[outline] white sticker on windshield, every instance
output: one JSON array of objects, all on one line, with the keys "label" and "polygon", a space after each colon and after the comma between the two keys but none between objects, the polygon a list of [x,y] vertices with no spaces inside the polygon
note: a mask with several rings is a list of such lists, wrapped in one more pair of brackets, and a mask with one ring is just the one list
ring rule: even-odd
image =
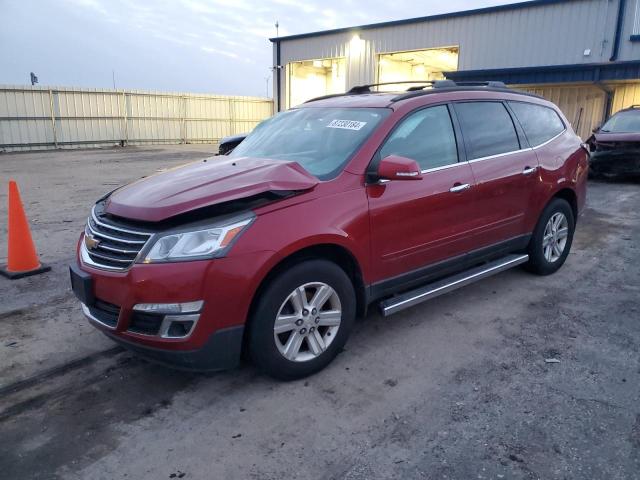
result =
[{"label": "white sticker on windshield", "polygon": [[330,122],[327,126],[327,128],[335,128],[351,130],[356,130],[356,131],[361,129],[365,126],[367,122],[354,121],[350,120],[339,120],[337,119]]}]

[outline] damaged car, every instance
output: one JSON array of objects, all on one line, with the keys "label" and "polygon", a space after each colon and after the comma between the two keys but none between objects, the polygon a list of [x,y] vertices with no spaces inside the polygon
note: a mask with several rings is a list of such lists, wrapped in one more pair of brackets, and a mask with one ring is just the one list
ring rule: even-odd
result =
[{"label": "damaged car", "polygon": [[590,160],[590,175],[595,178],[640,178],[640,105],[634,105],[616,113],[601,127],[595,130],[593,135],[587,141],[591,153]]},{"label": "damaged car", "polygon": [[247,134],[240,134],[227,136],[222,138],[219,143],[218,155],[228,155],[246,138]]},{"label": "damaged car", "polygon": [[514,91],[497,82],[467,85],[438,80],[400,92],[376,92],[371,85],[356,87],[347,93],[312,100],[261,123],[228,156],[210,158],[149,176],[113,191],[94,203],[77,245],[77,259],[70,267],[71,285],[89,322],[116,342],[154,361],[189,370],[220,370],[236,366],[244,352],[262,372],[288,381],[310,375],[325,367],[342,351],[358,317],[374,304],[385,317],[445,293],[519,265],[538,275],[551,275],[563,265],[569,253],[578,216],[586,203],[587,151],[558,107],[535,95]]}]

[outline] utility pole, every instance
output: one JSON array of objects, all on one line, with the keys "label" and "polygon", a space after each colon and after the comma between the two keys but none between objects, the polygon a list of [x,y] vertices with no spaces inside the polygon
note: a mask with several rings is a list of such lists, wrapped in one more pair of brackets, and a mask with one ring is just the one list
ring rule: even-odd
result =
[{"label": "utility pole", "polygon": [[34,86],[37,82],[38,84],[38,77],[33,73],[35,72],[30,72],[30,77],[31,85]]},{"label": "utility pole", "polygon": [[112,79],[113,87],[114,91],[116,89],[115,76],[115,71],[116,70],[112,69]]},{"label": "utility pole", "polygon": [[266,96],[269,97],[270,97],[269,92],[269,86],[270,76],[268,76],[265,78],[266,82]]},{"label": "utility pole", "polygon": [[279,37],[279,23],[277,19],[275,24],[276,32],[276,37]]}]

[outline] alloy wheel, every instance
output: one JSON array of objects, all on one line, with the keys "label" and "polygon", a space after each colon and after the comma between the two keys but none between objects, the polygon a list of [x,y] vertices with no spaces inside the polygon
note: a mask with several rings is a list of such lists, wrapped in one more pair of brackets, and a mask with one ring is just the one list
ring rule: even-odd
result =
[{"label": "alloy wheel", "polygon": [[546,225],[544,232],[542,245],[544,257],[548,262],[553,263],[557,261],[562,255],[566,246],[569,230],[568,225],[568,221],[564,213],[556,212],[550,218]]},{"label": "alloy wheel", "polygon": [[290,361],[301,362],[312,360],[322,354],[334,340],[339,329],[342,317],[342,310],[339,297],[335,290],[327,284],[319,282],[312,282],[300,286],[290,293],[281,306],[277,314],[274,324],[274,339],[279,352]]}]

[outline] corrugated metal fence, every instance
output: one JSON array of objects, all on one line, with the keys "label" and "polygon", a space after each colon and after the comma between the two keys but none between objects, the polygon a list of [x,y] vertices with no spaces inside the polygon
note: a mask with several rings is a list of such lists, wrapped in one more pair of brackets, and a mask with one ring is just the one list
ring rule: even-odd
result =
[{"label": "corrugated metal fence", "polygon": [[112,145],[130,145],[184,143],[217,143],[223,136],[251,131],[257,123],[273,114],[273,102],[269,98],[175,93],[167,93],[126,90],[0,86],[0,151],[12,151],[61,148],[85,148]]}]

